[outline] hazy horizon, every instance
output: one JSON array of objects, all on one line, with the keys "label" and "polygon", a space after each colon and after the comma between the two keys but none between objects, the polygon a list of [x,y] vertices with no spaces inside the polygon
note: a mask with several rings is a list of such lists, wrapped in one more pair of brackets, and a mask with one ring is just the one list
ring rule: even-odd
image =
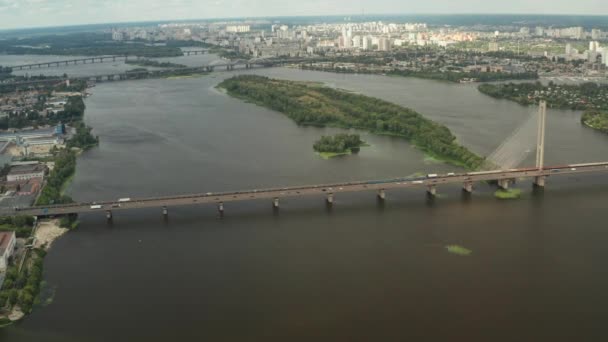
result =
[{"label": "hazy horizon", "polygon": [[377,0],[373,2],[362,0],[337,0],[330,2],[319,0],[300,1],[278,0],[253,1],[247,0],[206,0],[202,1],[188,0],[132,0],[128,2],[113,0],[0,0],[0,30],[13,29],[132,22],[211,19],[311,16],[351,16],[364,14],[371,15],[479,15],[483,14],[502,15],[582,15],[596,16],[608,15],[608,2],[601,0],[582,0],[575,3],[568,1],[531,1],[514,0],[509,2],[508,6],[474,0],[461,0],[457,2],[446,0],[430,0],[423,3],[409,1],[387,0]]}]

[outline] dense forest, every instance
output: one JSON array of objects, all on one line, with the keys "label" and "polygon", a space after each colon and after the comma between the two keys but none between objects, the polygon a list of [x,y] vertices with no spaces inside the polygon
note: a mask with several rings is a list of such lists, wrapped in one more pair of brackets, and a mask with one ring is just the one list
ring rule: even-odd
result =
[{"label": "dense forest", "polygon": [[0,40],[0,53],[19,55],[29,54],[38,55],[67,55],[74,56],[81,55],[90,56],[113,55],[130,55],[148,57],[166,57],[183,56],[182,52],[180,48],[176,46],[154,46],[148,45],[144,42],[131,42],[113,41],[111,35],[107,33],[82,32],[63,35],[51,35]]},{"label": "dense forest", "polygon": [[68,149],[65,149],[58,152],[55,157],[55,166],[47,179],[47,183],[37,200],[35,205],[42,205],[68,203],[72,203],[72,199],[68,196],[62,194],[62,189],[67,180],[68,181],[75,171],[76,163],[76,153]]},{"label": "dense forest", "polygon": [[12,69],[9,67],[3,67],[1,64],[0,67],[0,81],[11,79],[15,76],[12,75]]},{"label": "dense forest", "polygon": [[338,134],[333,136],[323,136],[313,144],[313,150],[317,152],[336,153],[341,153],[356,152],[364,143],[360,138],[359,134]]},{"label": "dense forest", "polygon": [[126,64],[137,65],[137,66],[148,67],[170,68],[184,68],[188,67],[186,65],[168,62],[162,62],[146,59],[139,59],[135,60],[129,60],[125,61]]},{"label": "dense forest", "polygon": [[605,133],[608,133],[608,111],[588,110],[582,115],[581,122],[587,126]]},{"label": "dense forest", "polygon": [[27,314],[31,312],[33,307],[39,300],[39,294],[42,282],[43,264],[43,259],[46,254],[45,250],[34,248],[30,257],[27,262],[29,267],[24,267],[20,273],[18,269],[20,267],[14,264],[8,267],[5,273],[5,279],[0,292],[0,303],[12,305],[18,304],[22,311]]},{"label": "dense forest", "polygon": [[511,73],[509,72],[467,72],[441,71],[437,69],[431,69],[423,71],[417,71],[400,69],[394,68],[390,70],[377,70],[364,68],[348,68],[334,67],[332,68],[311,66],[306,64],[300,64],[301,68],[307,70],[325,71],[341,73],[376,74],[384,73],[388,75],[407,77],[412,77],[452,82],[459,82],[466,80],[474,79],[478,82],[486,82],[510,80],[523,80],[538,79],[538,74],[534,72]]},{"label": "dense forest", "polygon": [[425,118],[414,110],[374,98],[304,82],[279,80],[253,75],[243,75],[224,80],[219,86],[227,90],[230,95],[241,98],[283,113],[301,125],[330,126],[361,129],[380,134],[385,134],[403,137],[425,151],[447,161],[473,169],[479,168],[485,160],[457,143],[455,138],[448,128]]},{"label": "dense forest", "polygon": [[594,109],[608,110],[608,85],[592,83],[585,83],[577,85],[558,85],[551,82],[546,86],[539,82],[532,83],[485,84],[478,87],[479,91],[491,97],[502,99],[507,99],[525,105],[537,104],[540,100],[546,100],[549,107],[563,109],[581,110]]}]

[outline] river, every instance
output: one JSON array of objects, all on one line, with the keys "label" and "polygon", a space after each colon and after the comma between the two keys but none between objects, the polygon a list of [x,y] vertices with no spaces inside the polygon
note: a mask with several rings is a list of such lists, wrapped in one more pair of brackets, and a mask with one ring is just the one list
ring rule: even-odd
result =
[{"label": "river", "polygon": [[[213,206],[170,208],[168,221],[162,219],[160,209],[116,213],[111,225],[100,215],[82,215],[80,227],[56,242],[45,260],[45,279],[55,290],[54,301],[11,328],[0,331],[1,341],[168,341],[193,339],[215,341],[263,341],[517,340],[600,340],[608,313],[608,273],[603,262],[608,258],[607,205],[608,175],[551,177],[545,191],[533,191],[529,182],[518,182],[524,194],[521,200],[503,202],[492,197],[493,188],[479,183],[472,197],[463,196],[458,186],[442,187],[438,199],[428,199],[422,189],[388,192],[386,203],[378,203],[373,193],[339,194],[331,211],[320,198],[283,199],[278,214],[264,201],[226,204],[226,216],[220,220]],[[170,194],[244,189],[402,176],[417,173],[457,171],[456,167],[433,162],[401,139],[361,134],[370,145],[354,156],[323,161],[312,152],[312,143],[321,135],[339,130],[299,127],[283,115],[232,98],[215,89],[217,83],[235,73],[222,72],[200,78],[134,81],[99,84],[87,100],[86,120],[102,143],[80,157],[70,194],[81,201]],[[448,126],[463,144],[482,155],[490,154],[534,109],[484,96],[471,85],[446,84],[434,81],[366,75],[343,75],[279,68],[248,71],[277,78],[317,81],[405,105]],[[580,112],[549,110],[547,122],[547,164],[607,160],[608,137],[580,125]],[[447,253],[447,245],[461,245],[473,251],[465,257]]]}]

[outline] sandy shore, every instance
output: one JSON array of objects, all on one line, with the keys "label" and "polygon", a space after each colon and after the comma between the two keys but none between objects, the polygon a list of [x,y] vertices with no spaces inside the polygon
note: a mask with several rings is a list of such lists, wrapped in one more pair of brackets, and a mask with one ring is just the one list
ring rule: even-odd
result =
[{"label": "sandy shore", "polygon": [[59,227],[59,220],[54,219],[52,220],[41,220],[36,231],[35,236],[35,247],[38,248],[45,246],[45,249],[48,250],[56,239],[60,237],[64,234],[68,232],[68,229]]}]

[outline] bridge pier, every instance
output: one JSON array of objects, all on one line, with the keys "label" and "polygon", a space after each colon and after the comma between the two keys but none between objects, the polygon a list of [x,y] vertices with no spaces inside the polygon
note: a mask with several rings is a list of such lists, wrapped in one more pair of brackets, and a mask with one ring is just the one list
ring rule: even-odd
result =
[{"label": "bridge pier", "polygon": [[500,179],[499,181],[498,179],[498,184],[499,188],[503,189],[504,190],[508,190],[510,185],[510,180],[508,179]]},{"label": "bridge pier", "polygon": [[168,210],[167,206],[163,206],[162,209],[162,213],[165,218],[168,217]]},{"label": "bridge pier", "polygon": [[326,202],[328,205],[332,205],[334,201],[334,194],[332,193],[330,193],[327,195]]},{"label": "bridge pier", "polygon": [[279,198],[275,198],[274,197],[273,202],[272,204],[274,209],[278,209],[279,207]]},{"label": "bridge pier", "polygon": [[536,176],[534,180],[534,185],[537,187],[545,187],[546,177],[547,176]]},{"label": "bridge pier", "polygon": [[379,200],[385,200],[386,198],[386,194],[385,189],[380,189],[379,191],[378,189],[378,193],[377,195]]},{"label": "bridge pier", "polygon": [[437,192],[437,189],[435,185],[429,185],[427,188],[427,193],[432,196],[436,196]]},{"label": "bridge pier", "polygon": [[463,190],[468,193],[472,193],[473,191],[473,182],[465,182],[463,185]]},{"label": "bridge pier", "polygon": [[106,218],[108,221],[112,220],[113,216],[112,215],[112,211],[110,210],[106,210]]},{"label": "bridge pier", "polygon": [[224,211],[224,206],[223,202],[219,202],[218,205],[218,211],[221,217],[222,215],[223,217]]}]

